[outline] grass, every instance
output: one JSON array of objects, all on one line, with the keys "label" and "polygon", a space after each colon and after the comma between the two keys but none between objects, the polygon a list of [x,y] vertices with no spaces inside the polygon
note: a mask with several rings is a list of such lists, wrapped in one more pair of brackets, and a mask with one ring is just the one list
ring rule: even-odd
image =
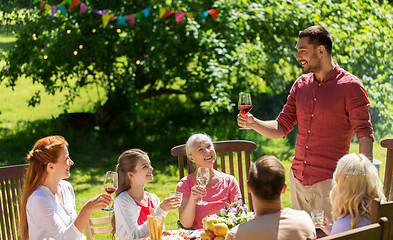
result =
[{"label": "grass", "polygon": [[[5,83],[0,83],[0,166],[24,163],[24,158],[36,140],[45,136],[55,134],[63,135],[70,143],[70,154],[75,163],[71,171],[71,176],[69,180],[73,185],[76,196],[76,205],[78,212],[84,203],[96,195],[104,192],[101,186],[106,171],[115,169],[116,161],[121,152],[130,148],[137,147],[152,153],[150,157],[154,168],[155,177],[153,182],[146,184],[146,190],[156,194],[161,200],[169,196],[170,191],[175,191],[179,178],[177,172],[177,159],[170,155],[170,147],[166,148],[163,154],[157,154],[155,148],[164,144],[148,137],[142,140],[144,131],[155,131],[144,127],[139,135],[129,129],[123,130],[131,136],[126,137],[122,134],[111,132],[100,128],[77,129],[64,127],[57,117],[63,112],[64,94],[54,95],[43,94],[41,104],[34,108],[27,106],[27,102],[31,94],[39,90],[45,92],[41,86],[34,85],[27,79],[21,78],[13,91],[5,87]],[[235,130],[234,139],[246,139],[256,142],[258,147],[252,156],[252,161],[266,154],[278,156],[287,171],[287,178],[294,150],[288,142],[295,138],[293,134],[287,139],[267,139],[252,131],[238,131],[235,122],[225,127]],[[103,93],[97,94],[97,88],[86,88],[81,93],[74,104],[70,107],[69,112],[87,112],[92,111],[94,104]],[[178,211],[170,211],[165,222],[167,229],[177,229]],[[10,48],[14,41],[13,37],[0,33],[0,52]],[[378,139],[374,144],[374,157],[384,162],[386,153],[380,146]],[[283,203],[285,207],[290,207],[290,184],[287,191],[283,196]],[[92,217],[108,216],[107,212],[98,211],[93,213]],[[351,152],[357,152],[358,146],[355,142],[351,145]],[[108,239],[109,235],[99,235],[94,239]],[[380,175],[383,180],[384,166],[383,163],[380,168]],[[170,142],[166,145],[177,145],[179,142]],[[4,65],[4,62],[0,62],[0,66]]]}]

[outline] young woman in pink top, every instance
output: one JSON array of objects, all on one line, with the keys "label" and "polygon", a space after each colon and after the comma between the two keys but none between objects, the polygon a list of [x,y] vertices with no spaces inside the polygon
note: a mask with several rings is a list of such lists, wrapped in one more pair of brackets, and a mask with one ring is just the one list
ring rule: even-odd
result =
[{"label": "young woman in pink top", "polygon": [[[186,150],[187,156],[196,166],[196,171],[189,175],[181,179],[177,186],[177,192],[183,192],[183,199],[179,211],[180,222],[184,228],[193,229],[202,229],[202,219],[206,216],[217,213],[221,209],[225,207],[227,203],[233,202],[237,199],[242,199],[239,186],[235,178],[231,175],[216,171],[213,167],[213,165],[216,160],[216,153],[211,138],[205,134],[193,134],[188,140],[186,144]],[[209,182],[206,187],[199,186],[196,180],[197,170],[200,167],[205,167],[209,168],[210,174]],[[197,200],[198,202],[202,196],[207,205],[197,205]]]}]

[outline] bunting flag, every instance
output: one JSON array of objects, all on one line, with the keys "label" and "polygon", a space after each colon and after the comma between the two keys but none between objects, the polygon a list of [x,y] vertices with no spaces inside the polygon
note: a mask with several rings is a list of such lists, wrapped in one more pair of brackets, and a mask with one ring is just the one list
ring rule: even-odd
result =
[{"label": "bunting flag", "polygon": [[51,13],[51,6],[47,5],[45,5],[45,11],[44,9],[45,15],[46,15],[50,13]]},{"label": "bunting flag", "polygon": [[139,12],[134,14],[137,19],[142,19],[144,15],[143,11]]},{"label": "bunting flag", "polygon": [[212,9],[208,10],[209,13],[212,17],[214,21],[218,15],[219,11],[219,8],[215,8],[217,9]]},{"label": "bunting flag", "polygon": [[209,10],[206,11],[205,11],[201,14],[201,18],[204,19],[206,19],[209,14]]},{"label": "bunting flag", "polygon": [[57,6],[66,5],[67,3],[67,1],[65,0],[63,0],[61,3],[57,4]]},{"label": "bunting flag", "polygon": [[102,17],[103,27],[105,28],[110,20],[112,16],[109,14],[104,13],[103,15],[102,13]]},{"label": "bunting flag", "polygon": [[189,19],[194,20],[195,18],[195,14],[193,13],[186,13],[186,17]]},{"label": "bunting flag", "polygon": [[57,9],[61,11],[64,16],[68,15],[67,14],[66,8],[65,5],[60,5],[62,6],[58,6]]},{"label": "bunting flag", "polygon": [[179,24],[183,19],[186,14],[185,12],[176,12],[175,16],[177,24]]},{"label": "bunting flag", "polygon": [[106,14],[106,10],[96,10],[95,12],[99,15],[103,15]]},{"label": "bunting flag", "polygon": [[124,26],[127,19],[126,16],[120,16],[117,18],[119,25],[120,26]]},{"label": "bunting flag", "polygon": [[[42,0],[34,0],[33,4],[40,2],[42,7],[44,7],[44,14],[50,14],[52,18],[58,10],[65,16],[67,16],[67,9],[65,5],[67,4],[69,5],[68,9],[76,8],[79,4],[79,14],[82,15],[88,10],[92,11],[101,16],[104,29],[106,27],[110,20],[117,20],[119,26],[124,26],[126,21],[127,21],[132,28],[135,25],[136,19],[148,18],[151,12],[151,8],[146,8],[136,13],[123,16],[114,16],[107,14],[107,10],[95,10],[89,7],[84,3],[79,0],[64,0],[56,6],[52,6],[46,3]],[[163,7],[159,7],[159,18],[167,18],[174,14],[177,25],[186,17],[191,20],[195,20],[195,14],[190,12],[183,12],[179,11],[169,10]],[[220,8],[205,10],[200,16],[202,19],[206,19],[208,15],[211,15],[212,19],[216,21]]]},{"label": "bunting flag", "polygon": [[159,9],[159,17],[162,18],[166,12],[167,10],[165,8],[161,7]]},{"label": "bunting flag", "polygon": [[149,15],[151,11],[151,9],[149,8],[147,8],[143,10],[143,12],[145,16],[146,19]]},{"label": "bunting flag", "polygon": [[135,15],[131,14],[133,15],[127,15],[126,19],[127,19],[128,22],[131,27],[134,27],[135,21]]},{"label": "bunting flag", "polygon": [[80,15],[83,15],[88,9],[87,5],[86,5],[83,3],[81,3],[80,6]]},{"label": "bunting flag", "polygon": [[69,5],[69,9],[71,9],[77,6],[81,3],[80,0],[72,0],[72,2],[70,6]]},{"label": "bunting flag", "polygon": [[56,6],[52,6],[51,9],[51,17],[53,18],[54,15],[57,10],[57,7]]},{"label": "bunting flag", "polygon": [[173,14],[175,12],[172,10],[166,10],[165,15],[164,13],[163,18],[166,18]]}]

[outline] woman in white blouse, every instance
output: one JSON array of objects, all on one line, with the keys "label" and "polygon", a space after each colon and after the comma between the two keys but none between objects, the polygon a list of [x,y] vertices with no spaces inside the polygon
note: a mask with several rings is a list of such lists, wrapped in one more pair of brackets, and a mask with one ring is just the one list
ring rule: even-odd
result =
[{"label": "woman in white blouse", "polygon": [[161,224],[161,218],[166,215],[169,210],[175,209],[180,206],[180,199],[176,197],[171,197],[164,199],[162,203],[155,194],[144,191],[144,185],[153,180],[153,168],[147,153],[139,149],[131,149],[122,153],[118,159],[117,170],[119,178],[119,185],[114,202],[115,223],[111,225],[115,226],[114,232],[116,239],[135,239],[144,238],[149,236],[149,228],[147,218],[153,209],[158,219],[158,223]]},{"label": "woman in white blouse", "polygon": [[27,158],[29,165],[26,176],[22,198],[20,224],[20,233],[23,240],[62,239],[85,239],[83,231],[92,212],[104,208],[109,205],[112,201],[110,197],[103,194],[97,196],[88,201],[82,208],[78,216],[76,213],[75,202],[75,196],[71,184],[63,180],[70,177],[70,168],[74,163],[69,157],[67,140],[60,136],[48,136],[37,141],[32,150],[28,153]]}]

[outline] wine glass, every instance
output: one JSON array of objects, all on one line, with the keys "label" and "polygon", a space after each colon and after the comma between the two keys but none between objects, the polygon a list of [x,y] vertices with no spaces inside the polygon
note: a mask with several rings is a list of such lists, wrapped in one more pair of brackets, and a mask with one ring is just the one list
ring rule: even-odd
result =
[{"label": "wine glass", "polygon": [[[109,171],[107,171],[103,185],[104,190],[110,195],[116,191],[118,187],[118,176],[117,172]],[[101,210],[108,212],[113,212],[113,210],[111,207],[107,206],[107,207]]]},{"label": "wine glass", "polygon": [[[197,171],[197,182],[199,186],[204,187],[208,184],[209,180],[209,168],[205,167],[199,167]],[[205,200],[204,202],[201,196],[200,202],[199,200],[196,204],[199,205],[207,205],[207,203]]]},{"label": "wine glass", "polygon": [[[241,92],[239,95],[239,96],[238,108],[240,112],[244,117],[252,108],[252,104],[251,97],[250,93],[245,93]],[[249,128],[245,126],[246,127],[242,127],[239,129],[251,129]]]}]

